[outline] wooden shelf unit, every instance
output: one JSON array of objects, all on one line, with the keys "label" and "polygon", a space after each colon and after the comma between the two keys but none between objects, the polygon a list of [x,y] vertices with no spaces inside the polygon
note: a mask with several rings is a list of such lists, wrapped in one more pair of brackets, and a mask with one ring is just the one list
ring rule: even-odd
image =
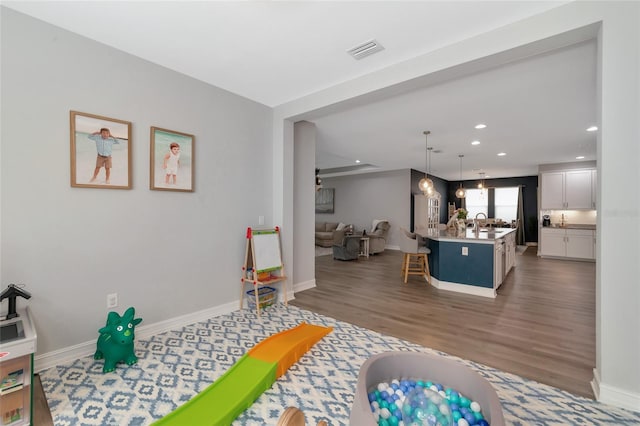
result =
[{"label": "wooden shelf unit", "polygon": [[31,425],[33,416],[33,358],[36,348],[36,335],[28,308],[24,310],[18,310],[19,317],[9,320],[0,321],[0,326],[9,326],[19,321],[23,331],[23,336],[3,343],[1,352],[0,365],[0,426],[14,426]]}]

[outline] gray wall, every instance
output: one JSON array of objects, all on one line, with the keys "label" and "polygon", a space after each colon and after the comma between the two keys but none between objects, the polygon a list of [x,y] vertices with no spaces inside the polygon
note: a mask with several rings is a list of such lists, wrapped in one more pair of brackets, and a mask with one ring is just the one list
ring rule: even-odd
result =
[{"label": "gray wall", "polygon": [[399,245],[399,227],[409,228],[411,208],[410,169],[373,173],[327,178],[323,178],[323,188],[335,188],[334,214],[316,214],[316,221],[353,223],[358,231],[365,229],[369,232],[373,219],[389,219],[391,227],[386,245],[396,249]]},{"label": "gray wall", "polygon": [[315,286],[315,266],[314,235],[315,171],[314,165],[316,142],[316,126],[312,123],[304,121],[294,124],[294,137],[295,141],[294,150],[294,199],[296,214],[294,218],[293,238],[296,249],[293,254],[292,268],[293,272],[293,283],[301,287]]},{"label": "gray wall", "polygon": [[[106,294],[116,292],[120,295],[119,313],[134,305],[145,325],[238,300],[241,263],[244,259],[246,227],[257,224],[259,215],[265,216],[266,225],[273,225],[272,181],[268,177],[273,176],[272,109],[9,10],[2,7],[1,26],[1,122],[1,284],[24,283],[33,296],[29,302],[37,325],[39,354],[93,340],[106,318]],[[132,121],[133,190],[70,188],[69,111],[74,110]],[[195,135],[195,193],[149,191],[149,126],[157,126]],[[19,308],[27,303],[20,299]]]}]

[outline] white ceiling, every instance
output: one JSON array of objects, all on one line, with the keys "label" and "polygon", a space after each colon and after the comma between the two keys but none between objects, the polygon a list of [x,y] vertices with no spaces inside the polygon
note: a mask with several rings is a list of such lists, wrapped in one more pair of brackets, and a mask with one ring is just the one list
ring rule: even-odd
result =
[{"label": "white ceiling", "polygon": [[[126,2],[43,2],[3,1],[3,5],[264,104],[273,107],[562,5],[565,1],[365,2],[286,1],[258,2]],[[458,180],[460,172],[459,154],[463,154],[463,179],[478,179],[480,170],[493,177],[536,175],[538,164],[574,161],[577,155],[584,155],[586,160],[595,160],[597,136],[584,130],[596,121],[596,46],[592,41],[568,48],[360,107],[313,119],[318,127],[317,166],[324,170],[351,165],[356,158],[383,171],[409,167],[424,171],[426,159],[424,130],[430,130],[429,145],[439,152],[431,156],[431,173],[448,180]],[[372,38],[378,40],[386,50],[356,61],[345,51]],[[472,127],[481,121],[489,126],[482,131]],[[469,143],[476,138],[482,143],[475,148]],[[495,156],[500,150],[508,154],[504,157]]]}]

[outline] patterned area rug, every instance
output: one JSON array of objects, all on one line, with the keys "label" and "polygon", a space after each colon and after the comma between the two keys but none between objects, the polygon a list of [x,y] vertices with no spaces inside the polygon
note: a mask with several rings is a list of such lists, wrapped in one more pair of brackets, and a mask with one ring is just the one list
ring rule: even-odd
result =
[{"label": "patterned area rug", "polygon": [[[243,413],[234,421],[233,425],[275,425],[285,407],[295,406],[303,410],[309,425],[325,419],[330,425],[348,425],[360,365],[372,355],[386,351],[415,351],[450,356],[439,352],[294,307],[277,304],[265,310],[260,320],[253,311],[245,309],[136,342],[136,352],[139,357],[138,364],[128,367],[121,363],[114,373],[102,374],[103,362],[87,357],[40,372],[42,382],[55,425],[147,425],[169,413],[201,391],[225,372],[249,349],[266,337],[304,322],[333,327],[333,331],[314,346]],[[472,362],[451,357],[470,367],[491,382],[500,397],[507,425],[640,425],[640,414],[603,404]]]}]

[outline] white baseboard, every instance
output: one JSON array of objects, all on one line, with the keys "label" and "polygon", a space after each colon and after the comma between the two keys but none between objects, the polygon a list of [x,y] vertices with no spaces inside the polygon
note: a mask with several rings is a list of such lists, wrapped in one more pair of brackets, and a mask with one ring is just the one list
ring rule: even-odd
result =
[{"label": "white baseboard", "polygon": [[594,376],[591,384],[596,400],[603,403],[627,409],[636,412],[640,412],[640,394],[631,392],[606,385],[601,383],[601,379],[598,370],[593,368]]},{"label": "white baseboard", "polygon": [[492,298],[496,298],[497,293],[495,289],[491,288],[447,282],[438,280],[432,276],[431,279],[431,285],[437,288],[442,290],[451,291],[485,297]]},{"label": "white baseboard", "polygon": [[314,279],[295,284],[294,288],[294,292],[297,292],[313,288],[317,287],[316,286],[316,282],[315,277]]},{"label": "white baseboard", "polygon": [[[151,324],[142,326],[136,328],[136,338],[147,338],[160,333],[179,328],[238,310],[239,300],[233,302],[188,314]],[[34,356],[34,372],[39,372],[43,370],[81,358],[93,355],[96,349],[97,335],[96,338],[89,341],[43,354]]]},{"label": "white baseboard", "polygon": [[[188,325],[232,312],[238,310],[239,304],[239,300],[236,301],[162,321],[153,324],[145,325],[136,328],[136,337],[145,339],[157,334],[172,330],[178,329]],[[34,372],[39,372],[58,365],[67,363],[77,359],[93,355],[96,349],[97,335],[96,338],[86,342],[53,351],[35,356],[34,361]],[[286,296],[288,300],[295,299],[294,293],[300,291],[316,287],[316,280],[314,279],[294,285],[293,293],[289,291]]]}]

